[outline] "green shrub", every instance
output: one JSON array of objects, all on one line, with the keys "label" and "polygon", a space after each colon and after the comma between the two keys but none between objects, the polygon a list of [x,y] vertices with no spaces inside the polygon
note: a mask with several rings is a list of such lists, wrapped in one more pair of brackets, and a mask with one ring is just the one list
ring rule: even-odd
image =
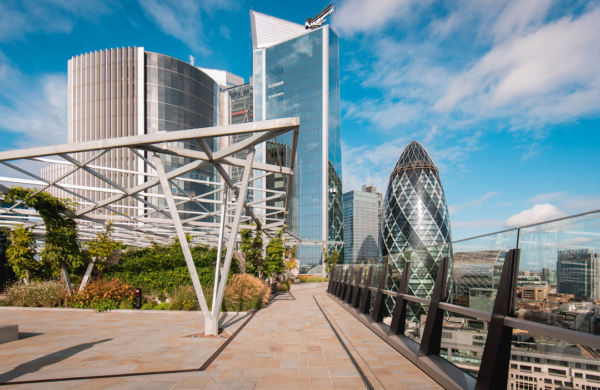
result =
[{"label": "green shrub", "polygon": [[297,278],[300,280],[300,283],[317,283],[328,282],[329,280],[328,278],[324,277],[317,276],[311,275],[301,275]]},{"label": "green shrub", "polygon": [[134,307],[133,302],[129,300],[124,300],[126,301],[122,301],[119,306],[119,309],[130,310],[134,309]]},{"label": "green shrub", "polygon": [[150,302],[143,304],[141,308],[141,310],[152,310],[154,308],[154,304]]},{"label": "green shrub", "polygon": [[[179,242],[174,242],[169,245],[155,244],[149,247],[141,248],[130,248],[123,255],[118,264],[106,272],[104,276],[105,279],[118,279],[137,287],[142,287],[144,291],[158,294],[159,300],[164,301],[160,296],[160,292],[166,291],[170,292],[178,286],[186,285],[192,286],[191,278]],[[202,245],[197,245],[190,248],[201,284],[207,287],[214,283],[215,267],[217,252],[216,248]],[[229,276],[240,272],[235,259],[231,265]]]},{"label": "green shrub", "polygon": [[103,312],[113,310],[119,308],[120,305],[119,302],[109,298],[102,298],[97,301],[93,302],[88,307],[94,309],[98,312]]},{"label": "green shrub", "polygon": [[270,296],[270,287],[260,279],[248,274],[239,274],[233,276],[229,281],[225,290],[223,303],[226,311],[245,311],[253,309],[260,309],[267,304]]},{"label": "green shrub", "polygon": [[160,304],[154,307],[153,309],[156,310],[170,310],[170,304],[165,302],[165,303]]},{"label": "green shrub", "polygon": [[289,290],[289,284],[287,283],[283,283],[277,282],[277,291],[280,292],[288,292]]},{"label": "green shrub", "polygon": [[68,295],[65,287],[62,283],[53,281],[45,282],[32,282],[26,285],[20,282],[14,284],[7,289],[6,292],[8,303],[13,306],[28,307],[55,307],[63,305]]}]

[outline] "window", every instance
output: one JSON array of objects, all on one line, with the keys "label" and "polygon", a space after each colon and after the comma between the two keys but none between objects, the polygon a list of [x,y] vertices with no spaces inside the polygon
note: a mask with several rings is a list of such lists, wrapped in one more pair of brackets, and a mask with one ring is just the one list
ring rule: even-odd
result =
[{"label": "window", "polygon": [[593,365],[587,364],[586,367],[587,370],[595,371],[599,371],[599,367],[597,365]]},{"label": "window", "polygon": [[579,378],[581,379],[583,378],[583,374],[581,373],[576,373],[574,374],[575,378]]},{"label": "window", "polygon": [[442,338],[447,339],[452,339],[452,333],[448,332],[442,332]]},{"label": "window", "polygon": [[566,371],[564,370],[560,370],[549,368],[548,370],[549,374],[556,375],[566,376]]},{"label": "window", "polygon": [[532,371],[532,367],[531,366],[527,366],[521,365],[520,368],[522,371],[526,371],[530,372]]},{"label": "window", "polygon": [[600,375],[594,375],[586,374],[586,379],[594,381],[596,381],[600,382]]},{"label": "window", "polygon": [[550,384],[552,383],[552,380],[550,379],[545,379],[544,382]]},{"label": "window", "polygon": [[534,367],[534,371],[537,372],[542,372],[540,367]]}]

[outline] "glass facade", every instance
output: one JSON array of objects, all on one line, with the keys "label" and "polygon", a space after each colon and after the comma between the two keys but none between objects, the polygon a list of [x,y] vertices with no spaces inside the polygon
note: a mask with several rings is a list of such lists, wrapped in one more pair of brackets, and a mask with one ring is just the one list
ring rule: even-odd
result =
[{"label": "glass facade", "polygon": [[[426,150],[418,142],[412,141],[403,151],[390,177],[388,187],[382,209],[381,225],[379,239],[379,246],[382,256],[403,253],[392,257],[400,270],[406,261],[411,261],[412,274],[409,283],[411,292],[416,296],[430,299],[440,261],[443,257],[450,256],[449,246],[444,244],[451,242],[450,222],[448,210],[438,171]],[[416,318],[427,311],[421,306],[418,312],[412,313]]]},{"label": "glass facade", "polygon": [[344,233],[345,243],[344,247],[346,263],[354,263],[370,259],[376,258],[378,254],[377,240],[378,232],[378,199],[376,194],[359,191],[349,191],[343,195],[343,213]]},{"label": "glass facade", "polygon": [[[146,76],[146,108],[145,112],[146,124],[146,133],[150,134],[162,131],[172,131],[215,126],[219,125],[220,88],[210,77],[195,67],[182,61],[161,54],[146,52],[145,56]],[[219,177],[213,167],[207,167],[187,173],[183,178],[196,180],[194,182],[175,180],[174,183],[192,196],[196,196],[217,189],[211,182],[219,182]],[[183,218],[190,217],[199,212],[215,211],[215,203],[200,202],[201,206],[192,202],[188,202],[182,206],[191,213]],[[166,172],[176,169],[190,162],[190,159],[174,156],[166,156],[163,161]],[[173,146],[191,149],[199,150],[198,144],[186,142],[176,142]],[[166,201],[162,199],[156,199],[152,202],[159,207],[166,207]],[[208,144],[213,150],[217,150],[219,144],[212,138]],[[184,195],[177,187],[173,185],[172,190],[174,195]],[[210,195],[203,199],[216,200],[218,195]],[[157,218],[160,214],[157,211],[153,216]],[[202,221],[210,222],[209,218]]]},{"label": "glass facade", "polygon": [[[329,26],[321,28],[267,48],[254,51],[254,105],[256,120],[267,120],[286,117],[300,117],[300,129],[289,208],[288,224],[293,232],[303,239],[343,241],[343,222],[341,176],[341,135],[339,101],[339,65],[337,37]],[[319,265],[322,261],[322,246],[299,246],[297,254],[301,265]],[[278,139],[279,143],[292,147],[292,133]],[[290,160],[285,152],[285,159]]]}]

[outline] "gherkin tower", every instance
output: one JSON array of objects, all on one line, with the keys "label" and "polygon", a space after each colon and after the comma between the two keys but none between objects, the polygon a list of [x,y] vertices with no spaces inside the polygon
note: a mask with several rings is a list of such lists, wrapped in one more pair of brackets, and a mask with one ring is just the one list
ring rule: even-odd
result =
[{"label": "gherkin tower", "polygon": [[[389,255],[400,271],[406,261],[411,261],[411,276],[409,282],[410,291],[413,295],[430,299],[441,259],[450,253],[449,244],[451,240],[450,220],[445,196],[438,170],[426,150],[417,141],[413,141],[404,149],[391,174],[382,210],[379,245],[382,257]],[[426,314],[428,307],[411,303],[408,313],[412,319],[419,319],[421,314]],[[397,287],[398,281],[394,280],[393,284],[390,288]],[[393,302],[389,301],[387,306],[392,309]]]}]

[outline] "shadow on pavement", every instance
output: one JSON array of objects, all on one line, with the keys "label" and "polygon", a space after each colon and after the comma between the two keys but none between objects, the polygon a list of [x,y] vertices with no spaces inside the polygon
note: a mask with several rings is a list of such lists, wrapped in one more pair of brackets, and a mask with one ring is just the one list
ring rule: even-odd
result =
[{"label": "shadow on pavement", "polygon": [[78,345],[59,351],[53,353],[22,364],[14,368],[10,371],[0,374],[0,383],[6,383],[24,375],[36,372],[45,367],[57,363],[73,356],[80,352],[93,347],[94,345],[106,342],[113,339],[105,339],[96,342],[86,343]]},{"label": "shadow on pavement", "polygon": [[19,340],[25,339],[42,335],[45,333],[33,333],[23,332],[19,332]]}]

